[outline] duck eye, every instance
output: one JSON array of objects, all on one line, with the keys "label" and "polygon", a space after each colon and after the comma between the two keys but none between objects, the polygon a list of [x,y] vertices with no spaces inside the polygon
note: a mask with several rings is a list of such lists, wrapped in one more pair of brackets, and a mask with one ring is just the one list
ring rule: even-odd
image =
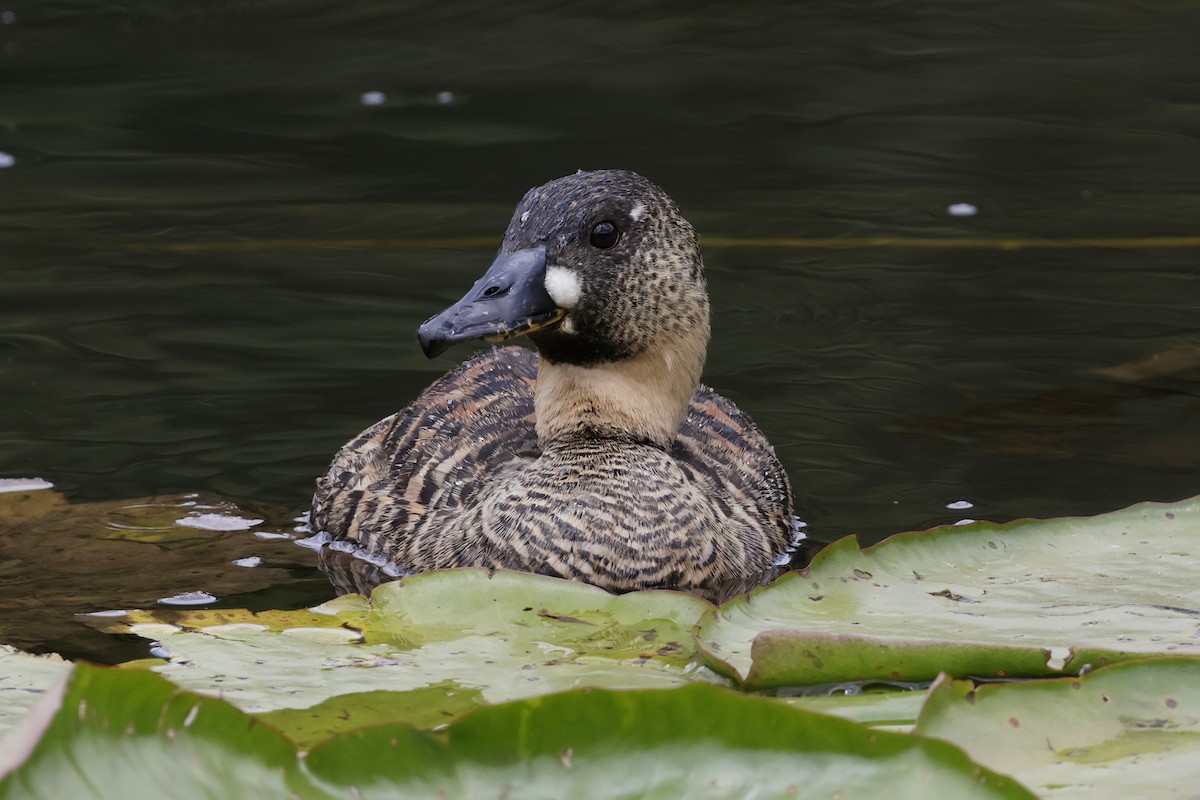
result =
[{"label": "duck eye", "polygon": [[620,232],[616,225],[610,220],[605,220],[595,224],[592,229],[590,235],[590,244],[599,249],[610,249],[617,243],[620,237]]}]

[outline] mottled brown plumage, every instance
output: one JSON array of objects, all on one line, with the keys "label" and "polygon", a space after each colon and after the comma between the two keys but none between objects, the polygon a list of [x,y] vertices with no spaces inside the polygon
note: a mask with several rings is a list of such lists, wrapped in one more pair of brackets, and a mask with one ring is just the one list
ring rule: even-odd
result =
[{"label": "mottled brown plumage", "polygon": [[[582,580],[616,592],[647,588],[678,588],[718,600],[768,578],[795,539],[789,482],[765,437],[731,402],[698,384],[708,337],[708,301],[694,232],[665,193],[633,172],[603,171],[569,176],[529,191],[516,210],[495,265],[461,302],[422,326],[422,345],[436,353],[451,341],[506,338],[528,332],[541,353],[504,346],[480,353],[434,383],[411,405],[367,430],[343,448],[319,482],[312,509],[312,525],[336,541],[324,558],[341,589],[361,591],[387,571],[404,573],[465,566],[513,569]],[[508,279],[515,271],[533,280],[517,311],[497,312],[492,299],[527,291]],[[349,549],[370,560],[344,558]]]}]

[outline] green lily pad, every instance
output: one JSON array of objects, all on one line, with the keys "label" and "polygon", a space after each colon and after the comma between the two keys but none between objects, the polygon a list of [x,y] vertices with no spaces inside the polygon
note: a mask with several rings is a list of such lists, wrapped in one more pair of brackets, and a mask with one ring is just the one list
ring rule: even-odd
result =
[{"label": "green lily pad", "polygon": [[22,652],[8,646],[0,645],[0,739],[20,721],[30,710],[41,701],[47,690],[61,680],[70,670],[71,664],[56,655],[34,655]]},{"label": "green lily pad", "polygon": [[677,798],[890,796],[897,799],[938,797],[1031,799],[1018,783],[974,763],[958,748],[941,740],[876,731],[844,720],[792,709],[779,702],[743,696],[710,686],[628,692],[580,690],[485,708],[451,724],[443,738],[401,724],[380,725],[343,734],[318,745],[301,761],[292,742],[227,703],[181,691],[154,673],[78,666],[16,743],[10,736],[0,748],[0,797],[33,800],[70,798],[310,798],[431,797],[454,798]]},{"label": "green lily pad", "polygon": [[1157,654],[1200,653],[1200,586],[1194,579],[1196,557],[1200,552],[1200,499],[1171,504],[1148,503],[1096,517],[1017,522],[1004,525],[985,523],[894,536],[864,551],[845,538],[820,552],[809,567],[707,613],[698,631],[699,649],[711,667],[754,688],[864,680],[929,680],[941,673],[992,678],[1054,676],[1078,672],[1086,663],[1093,666]]},{"label": "green lily pad", "polygon": [[63,798],[220,798],[322,797],[300,776],[294,747],[286,738],[223,702],[182,692],[165,680],[148,672],[115,670],[76,665],[68,682],[46,698],[46,706],[38,709],[0,745],[0,798],[59,800]]},{"label": "green lily pad", "polygon": [[841,719],[793,709],[775,701],[741,696],[712,686],[694,685],[682,689],[628,692],[590,691],[547,696],[480,710],[452,724],[442,741],[401,726],[385,726],[343,735],[316,747],[306,758],[307,771],[327,792],[360,798],[408,796],[451,798],[720,798],[863,797],[916,798],[1033,797],[1014,781],[974,765],[956,747],[936,740],[878,731]]},{"label": "green lily pad", "polygon": [[283,732],[301,749],[305,750],[339,732],[400,720],[418,729],[439,730],[457,716],[486,704],[479,690],[462,686],[450,681],[408,691],[376,691],[336,695],[310,707],[301,709],[287,708],[255,714],[257,718]]},{"label": "green lily pad", "polygon": [[1101,669],[1081,677],[975,687],[970,681],[939,681],[931,690],[917,726],[918,732],[958,742],[979,762],[1010,774],[1045,797],[1066,798],[1194,797],[1200,781],[1200,659],[1176,657],[1131,661]]},{"label": "green lily pad", "polygon": [[690,631],[709,604],[691,595],[663,591],[615,595],[581,583],[521,573],[453,570],[418,575],[377,588],[370,607],[361,597],[347,596],[312,610],[254,613],[231,610],[129,612],[124,619],[97,619],[109,632],[132,633],[154,640],[169,662],[154,669],[186,689],[225,698],[247,712],[263,714],[291,709],[310,713],[274,714],[268,718],[301,741],[311,741],[318,733],[346,729],[378,718],[376,711],[385,703],[389,717],[431,727],[443,724],[469,708],[578,687],[639,688],[676,686],[693,681],[724,681],[698,663]]}]

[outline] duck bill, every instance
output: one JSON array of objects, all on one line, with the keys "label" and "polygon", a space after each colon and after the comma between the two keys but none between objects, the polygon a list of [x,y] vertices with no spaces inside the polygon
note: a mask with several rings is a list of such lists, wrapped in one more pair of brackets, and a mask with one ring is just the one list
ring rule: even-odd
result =
[{"label": "duck bill", "polygon": [[418,341],[427,358],[434,358],[454,344],[465,342],[500,342],[557,324],[567,313],[558,307],[545,289],[546,253],[544,246],[507,253],[500,253],[487,271],[460,301],[422,323],[417,332]]}]

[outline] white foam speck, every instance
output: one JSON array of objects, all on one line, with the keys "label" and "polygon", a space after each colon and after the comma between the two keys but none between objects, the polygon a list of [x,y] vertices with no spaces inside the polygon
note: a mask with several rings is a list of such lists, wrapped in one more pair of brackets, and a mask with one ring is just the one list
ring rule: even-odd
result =
[{"label": "white foam speck", "polygon": [[963,510],[973,508],[973,503],[963,500],[959,500],[946,504],[945,508],[952,510]]},{"label": "white foam speck", "polygon": [[952,524],[955,526],[963,526],[972,524],[976,522],[977,520],[969,518],[964,518]]},{"label": "white foam speck", "polygon": [[252,556],[233,560],[232,563],[238,567],[252,568],[260,566],[262,563],[261,557],[256,556]]},{"label": "white foam speck", "polygon": [[978,211],[977,207],[969,203],[956,203],[947,207],[947,212],[950,216],[961,217],[967,217],[976,215]]},{"label": "white foam speck", "polygon": [[263,519],[251,519],[219,514],[199,514],[176,520],[175,524],[183,526],[216,531],[224,531],[247,530],[263,522]]},{"label": "white foam speck", "polygon": [[14,24],[17,18],[15,12],[8,10],[0,12],[0,24],[9,25]]},{"label": "white foam speck", "polygon": [[378,106],[386,103],[386,96],[383,92],[377,91],[368,91],[361,94],[360,101],[363,105],[370,106]]},{"label": "white foam speck", "polygon": [[185,606],[202,605],[214,602],[219,598],[204,591],[194,591],[181,593],[175,596],[157,599],[159,604]]},{"label": "white foam speck", "polygon": [[450,104],[454,102],[455,96],[451,91],[441,91],[436,95],[436,99],[439,104]]},{"label": "white foam speck", "polygon": [[332,537],[327,533],[321,532],[310,537],[298,539],[294,540],[294,543],[299,546],[315,550],[320,550],[326,543],[331,541]]},{"label": "white foam speck", "polygon": [[126,616],[127,612],[124,610],[115,609],[113,610],[105,610],[85,613],[83,616],[103,617],[105,618],[112,617],[119,617]]},{"label": "white foam speck", "polygon": [[53,488],[53,484],[40,478],[0,478],[0,493],[9,492],[19,492],[41,490]]}]

